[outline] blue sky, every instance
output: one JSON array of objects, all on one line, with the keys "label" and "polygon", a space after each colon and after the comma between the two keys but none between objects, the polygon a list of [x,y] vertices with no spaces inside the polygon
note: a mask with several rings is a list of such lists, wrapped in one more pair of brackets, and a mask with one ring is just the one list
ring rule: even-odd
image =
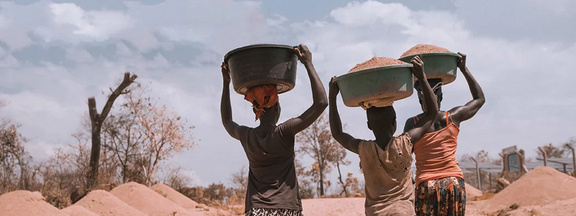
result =
[{"label": "blue sky", "polygon": [[[140,82],[149,83],[154,95],[161,98],[161,102],[185,117],[195,128],[196,147],[178,156],[168,163],[181,166],[202,185],[220,181],[227,184],[231,173],[248,164],[239,143],[227,135],[220,123],[219,104],[221,81],[219,66],[225,53],[234,48],[254,43],[307,44],[311,49],[316,68],[325,86],[332,76],[343,74],[356,64],[375,56],[398,57],[406,50],[419,43],[433,44],[468,55],[468,66],[485,91],[488,100],[476,117],[462,124],[458,154],[488,150],[494,158],[503,148],[516,144],[534,158],[536,146],[548,143],[561,144],[575,135],[576,117],[572,110],[576,103],[573,81],[576,77],[572,72],[576,65],[576,30],[571,27],[576,21],[576,16],[571,10],[576,7],[576,2],[568,0],[538,1],[465,1],[457,0],[419,1],[317,1],[312,5],[307,1],[245,1],[222,0],[200,1],[170,0],[125,1],[113,0],[91,1],[53,0],[0,1],[0,98],[10,103],[0,111],[0,116],[9,117],[22,125],[21,132],[30,139],[26,146],[35,159],[49,158],[55,147],[75,142],[71,135],[79,129],[81,120],[87,113],[86,98],[96,96],[98,106],[102,106],[105,98],[100,94],[119,81],[126,70],[138,74]],[[304,69],[300,64],[295,90],[280,96],[283,106],[281,121],[298,115],[311,104],[310,85]],[[372,136],[366,127],[363,109],[345,107],[340,102],[340,111],[350,134],[371,140]],[[472,98],[460,73],[455,82],[444,87],[444,109],[463,104]],[[232,99],[235,121],[255,127],[249,103],[233,92]],[[403,127],[404,119],[419,112],[416,95],[395,103],[399,121],[399,129]],[[350,153],[348,158],[354,162],[343,172],[352,172],[361,178],[357,156]]]}]

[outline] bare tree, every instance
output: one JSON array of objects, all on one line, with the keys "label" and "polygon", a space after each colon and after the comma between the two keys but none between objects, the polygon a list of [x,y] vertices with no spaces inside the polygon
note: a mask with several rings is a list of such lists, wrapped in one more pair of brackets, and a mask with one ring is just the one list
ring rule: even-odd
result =
[{"label": "bare tree", "polygon": [[248,173],[245,166],[243,166],[239,171],[232,174],[232,182],[235,187],[240,189],[240,190],[245,192],[247,190],[248,182]]},{"label": "bare tree", "polygon": [[127,103],[123,103],[118,114],[112,114],[105,122],[102,129],[102,133],[103,147],[114,156],[119,165],[119,173],[121,177],[121,182],[124,183],[131,181],[142,183],[143,179],[138,176],[138,172],[134,165],[143,146],[144,140],[144,134],[139,122],[138,117],[133,114],[129,108]]},{"label": "bare tree", "polygon": [[168,175],[166,175],[163,181],[164,183],[165,184],[176,190],[180,190],[185,187],[189,186],[190,182],[191,184],[191,179],[188,177],[182,174],[181,170],[182,168],[178,166],[179,167],[171,168],[169,170]]},{"label": "bare tree", "polygon": [[296,159],[294,162],[295,166],[298,183],[299,189],[298,187],[298,192],[301,198],[305,199],[314,198],[314,187],[312,186],[312,182],[310,179],[310,175],[308,170]]},{"label": "bare tree", "polygon": [[[546,153],[548,158],[560,158],[569,157],[567,156],[571,153],[567,151],[566,150],[565,152],[566,148],[561,146],[562,147],[559,147],[555,146],[550,143],[547,145],[542,146],[539,148],[542,148]],[[543,153],[538,150],[536,150],[536,151],[541,158]]]},{"label": "bare tree", "polygon": [[318,183],[319,187],[319,196],[325,196],[325,189],[330,186],[330,181],[326,180],[326,175],[330,173],[332,169],[331,163],[339,167],[340,164],[346,165],[350,163],[345,160],[346,153],[342,146],[335,141],[331,135],[329,122],[326,115],[321,115],[313,124],[303,131],[298,134],[297,139],[299,146],[298,151],[306,154],[314,159],[315,161],[312,166],[310,174],[312,175],[314,181]]},{"label": "bare tree", "polygon": [[474,159],[479,162],[486,163],[496,163],[501,162],[501,159],[494,159],[489,156],[489,152],[484,150],[482,150],[472,155],[468,154],[465,154],[460,157],[460,161],[472,161],[472,159]]},{"label": "bare tree", "polygon": [[[346,197],[350,197],[350,193],[347,187],[351,186],[352,182],[350,182],[343,180],[343,178],[340,167],[342,165],[348,165],[352,162],[346,159],[346,149],[343,148],[339,143],[333,142],[332,141],[330,148],[333,149],[332,153],[329,158],[330,161],[336,166],[338,173],[338,177],[339,183],[342,187],[342,192],[339,194],[341,195],[344,193]],[[349,177],[353,173],[348,173]]]},{"label": "bare tree", "polygon": [[186,126],[186,121],[175,113],[168,110],[166,106],[157,106],[156,102],[149,97],[144,96],[145,91],[133,91],[128,94],[126,103],[132,114],[137,118],[142,130],[142,136],[143,146],[140,150],[136,163],[140,166],[146,181],[144,182],[149,186],[152,184],[160,162],[169,158],[176,154],[190,148],[194,145],[191,135],[191,130],[195,127],[190,127]]},{"label": "bare tree", "polygon": [[18,131],[20,125],[12,124],[7,118],[0,121],[0,194],[18,189],[29,189],[30,183],[30,169],[29,164],[32,159],[24,147],[26,140]]},{"label": "bare tree", "polygon": [[99,114],[96,107],[96,102],[94,97],[90,97],[88,100],[89,113],[91,122],[91,126],[92,144],[90,158],[90,169],[87,175],[87,188],[92,188],[97,184],[100,153],[101,141],[100,136],[102,125],[109,113],[112,108],[114,101],[122,94],[129,93],[124,90],[131,84],[132,84],[137,77],[134,73],[131,77],[129,72],[124,73],[124,78],[122,82],[116,89],[111,92],[105,105],[101,113]]},{"label": "bare tree", "polygon": [[330,139],[329,122],[328,124],[323,114],[319,119],[306,129],[298,134],[297,141],[300,143],[298,151],[306,154],[313,158],[315,162],[313,163],[311,175],[316,183],[320,186],[318,191],[320,196],[325,196],[324,180],[326,175],[331,169],[328,161],[329,149],[328,147]]}]

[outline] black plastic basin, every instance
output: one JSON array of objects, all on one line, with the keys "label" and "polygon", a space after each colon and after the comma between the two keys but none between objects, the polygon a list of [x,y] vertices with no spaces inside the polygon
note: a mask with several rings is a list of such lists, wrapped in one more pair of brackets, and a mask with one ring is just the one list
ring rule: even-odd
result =
[{"label": "black plastic basin", "polygon": [[296,73],[298,58],[292,46],[272,44],[256,44],[237,48],[227,53],[223,60],[228,64],[234,89],[238,94],[244,94],[250,87],[267,84],[273,84],[277,85],[278,93],[283,93],[289,91],[295,87]]}]

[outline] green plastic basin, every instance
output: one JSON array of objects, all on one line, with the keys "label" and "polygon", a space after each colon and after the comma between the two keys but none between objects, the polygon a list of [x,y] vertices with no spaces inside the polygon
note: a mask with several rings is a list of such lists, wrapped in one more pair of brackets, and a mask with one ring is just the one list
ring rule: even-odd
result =
[{"label": "green plastic basin", "polygon": [[[456,79],[457,69],[457,64],[461,55],[454,53],[425,53],[421,54],[413,55],[403,57],[398,59],[405,62],[409,62],[414,57],[418,55],[424,63],[424,69],[427,79],[431,79],[438,78],[442,79],[443,85],[448,84],[452,82]],[[416,77],[414,77],[414,81],[417,81]]]},{"label": "green plastic basin", "polygon": [[361,102],[378,99],[390,98],[393,100],[399,100],[410,96],[413,92],[413,75],[411,71],[412,64],[399,64],[367,69],[345,74],[340,76],[336,79],[345,105],[349,107],[359,107]]}]

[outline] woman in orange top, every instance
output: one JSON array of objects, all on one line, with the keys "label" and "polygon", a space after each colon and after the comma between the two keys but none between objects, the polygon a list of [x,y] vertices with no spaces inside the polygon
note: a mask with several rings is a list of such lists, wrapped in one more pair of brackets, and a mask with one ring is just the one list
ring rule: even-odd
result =
[{"label": "woman in orange top", "polygon": [[[462,172],[456,159],[457,139],[460,128],[460,123],[469,119],[474,116],[483,105],[485,101],[484,95],[481,88],[469,71],[466,66],[466,54],[458,53],[462,56],[458,63],[458,67],[468,83],[473,99],[463,106],[454,107],[448,111],[439,111],[437,120],[424,136],[418,142],[414,144],[413,150],[416,159],[415,200],[415,210],[417,215],[464,215],[466,202],[465,185]],[[422,105],[423,113],[408,119],[406,122],[404,131],[408,131],[413,128],[420,118],[426,114],[425,103],[422,99],[422,95],[420,91],[419,83],[415,83],[415,88],[418,92],[419,100]],[[429,79],[428,83],[433,86],[433,90],[437,98],[438,108],[442,100],[441,79]]]}]

